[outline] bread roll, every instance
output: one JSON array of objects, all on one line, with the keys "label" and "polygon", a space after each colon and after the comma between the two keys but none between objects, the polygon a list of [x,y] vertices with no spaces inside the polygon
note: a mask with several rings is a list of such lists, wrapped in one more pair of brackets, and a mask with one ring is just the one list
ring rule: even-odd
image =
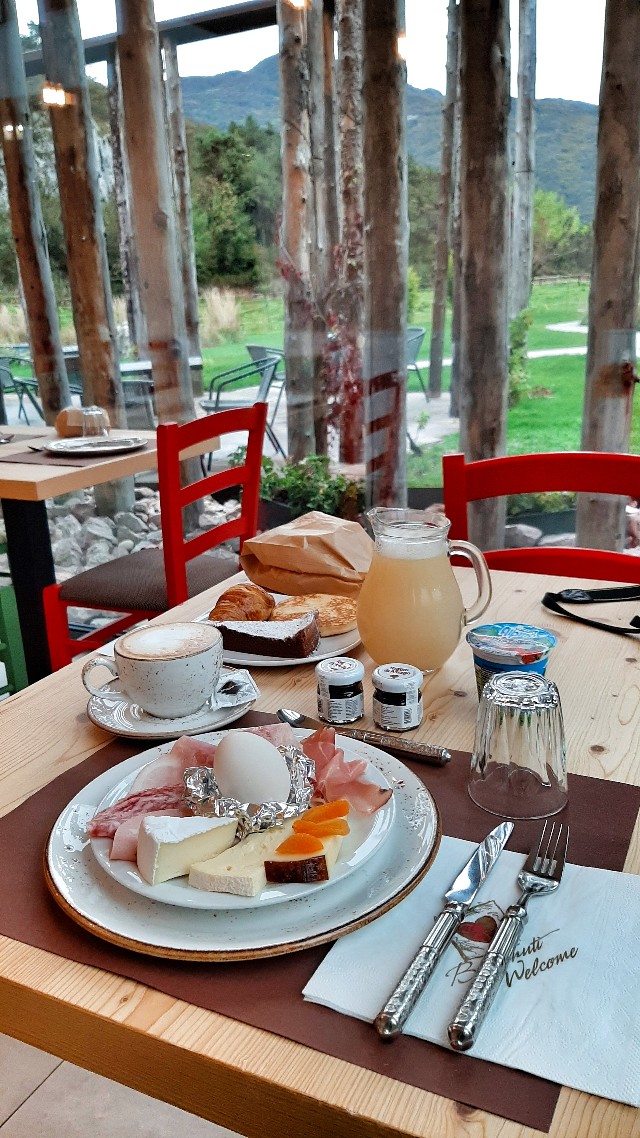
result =
[{"label": "bread roll", "polygon": [[315,611],[321,637],[339,635],[357,628],[357,603],[356,599],[336,595],[315,593],[288,598],[276,605],[273,615],[274,620],[297,619],[306,612]]},{"label": "bread roll", "polygon": [[68,407],[60,411],[57,416],[55,422],[55,430],[60,437],[66,438],[78,436],[82,436],[82,408]]},{"label": "bread roll", "polygon": [[209,620],[220,621],[233,620],[231,621],[268,621],[275,606],[275,600],[271,594],[259,586],[252,584],[240,584],[232,587],[222,594],[209,616]]}]

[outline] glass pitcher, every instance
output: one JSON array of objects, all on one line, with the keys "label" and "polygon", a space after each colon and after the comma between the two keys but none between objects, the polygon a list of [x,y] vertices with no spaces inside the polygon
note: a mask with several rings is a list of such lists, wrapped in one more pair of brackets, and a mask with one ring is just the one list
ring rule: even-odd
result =
[{"label": "glass pitcher", "polygon": [[[456,648],[464,626],[477,618],[486,610],[491,598],[491,584],[488,567],[482,553],[467,541],[448,541],[449,520],[441,513],[427,519],[422,511],[379,507],[367,512],[375,537],[375,549],[371,565],[360,591],[357,618],[363,645],[376,664],[399,662],[412,664],[427,673],[442,666]],[[448,557],[453,550],[470,560],[475,572],[478,586],[478,597],[467,611]]]}]

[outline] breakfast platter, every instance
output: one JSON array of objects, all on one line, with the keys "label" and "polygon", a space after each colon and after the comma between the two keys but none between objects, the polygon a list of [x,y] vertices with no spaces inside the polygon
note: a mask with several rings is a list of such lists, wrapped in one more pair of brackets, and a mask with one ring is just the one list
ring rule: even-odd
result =
[{"label": "breakfast platter", "polygon": [[[381,790],[391,791],[389,801],[376,812],[356,819],[329,880],[320,885],[278,885],[264,889],[258,897],[233,897],[224,893],[203,893],[204,905],[192,905],[188,895],[197,893],[185,878],[146,888],[133,863],[121,861],[124,870],[107,869],[106,839],[91,837],[86,830],[95,814],[123,796],[144,767],[171,751],[169,742],[128,760],[98,777],[74,797],[54,824],[46,850],[45,877],[54,899],[73,920],[100,938],[141,953],[174,959],[219,961],[247,959],[282,954],[329,941],[367,923],[396,904],[424,877],[436,854],[441,834],[437,806],[419,778],[393,757],[365,743],[338,736],[336,745],[344,749],[346,761],[363,760],[368,780]],[[219,744],[227,732],[201,735],[202,744]],[[306,739],[310,732],[296,730],[298,740]]]},{"label": "breakfast platter", "polygon": [[351,598],[327,594],[310,594],[296,597],[270,592],[250,583],[235,586],[223,593],[213,610],[196,617],[196,621],[212,621],[223,635],[223,659],[225,664],[246,667],[288,667],[317,662],[347,653],[361,643],[356,621],[356,602]]}]

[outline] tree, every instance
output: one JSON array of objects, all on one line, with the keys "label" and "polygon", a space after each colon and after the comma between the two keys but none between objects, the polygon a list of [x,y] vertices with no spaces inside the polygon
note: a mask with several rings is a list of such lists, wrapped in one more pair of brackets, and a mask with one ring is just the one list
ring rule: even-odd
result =
[{"label": "tree", "polygon": [[567,205],[558,194],[537,189],[534,196],[533,239],[532,254],[533,276],[554,275],[562,276],[588,274],[590,269],[592,253],[592,227],[581,222],[577,210]]},{"label": "tree", "polygon": [[[462,258],[460,414],[461,447],[469,461],[501,455],[505,450],[508,373],[507,285],[508,205],[509,33],[508,0],[461,0],[461,190]],[[504,501],[489,500],[476,503],[470,511],[470,532],[475,543],[485,548],[497,548],[503,541]]]},{"label": "tree", "polygon": [[407,169],[409,233],[409,263],[417,271],[422,285],[427,286],[434,281],[434,267],[436,236],[439,214],[439,193],[440,177],[438,173],[430,168],[421,166],[409,154]]},{"label": "tree", "polygon": [[527,308],[531,291],[534,193],[535,181],[535,90],[536,68],[536,0],[520,0],[519,19],[518,97],[516,111],[516,127],[513,194],[512,199],[509,277],[509,316],[512,320],[519,312]]},{"label": "tree", "polygon": [[435,397],[440,397],[442,385],[442,365],[449,258],[450,215],[452,195],[453,152],[458,70],[459,38],[458,32],[459,12],[457,0],[449,0],[447,45],[446,86],[442,115],[442,134],[436,252],[434,276],[434,292],[430,354],[429,393]]},{"label": "tree", "polygon": [[[593,261],[589,307],[589,325],[582,435],[582,449],[621,452],[629,449],[635,375],[638,292],[638,247],[640,236],[640,81],[637,64],[640,53],[640,6],[636,0],[607,0],[599,116]],[[594,548],[623,549],[625,534],[624,500],[603,496],[579,495],[577,519],[577,544]]]}]

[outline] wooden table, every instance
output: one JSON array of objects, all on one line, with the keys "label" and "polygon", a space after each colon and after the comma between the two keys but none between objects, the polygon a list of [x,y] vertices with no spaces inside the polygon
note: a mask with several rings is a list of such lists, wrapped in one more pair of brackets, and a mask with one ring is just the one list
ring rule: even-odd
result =
[{"label": "wooden table", "polygon": [[[77,466],[62,466],[0,462],[0,499],[7,537],[7,550],[19,615],[28,674],[31,684],[51,672],[42,600],[42,589],[56,580],[45,501],[60,495],[123,478],[153,469],[157,466],[156,431],[135,430],[135,434],[148,442],[144,450],[112,455],[108,461],[102,456],[93,463],[87,462]],[[29,441],[35,443],[45,438],[57,437],[52,429],[12,426],[5,432],[16,434],[13,442],[0,446],[0,456],[24,451]],[[184,452],[189,455],[215,449],[209,441],[205,446]],[[112,431],[114,437],[131,435],[131,431]]]},{"label": "wooden table", "polygon": [[[90,1069],[248,1135],[279,1138],[397,1138],[402,1135],[443,1138],[531,1138],[533,1131],[478,1111],[471,1113],[451,1102],[240,1023],[178,1001],[141,985],[0,937],[0,1030]],[[540,606],[544,590],[568,585],[567,579],[494,572],[494,598],[486,616],[496,620],[520,620],[554,629],[559,641],[549,665],[549,676],[558,682],[562,695],[570,771],[632,783],[640,779],[640,645],[632,639],[599,632],[553,616]],[[109,738],[87,721],[79,661],[11,698],[1,709],[3,746],[0,758],[0,814],[8,811],[64,770],[84,760]],[[426,681],[425,716],[417,738],[462,749],[471,749],[477,701],[470,652],[464,641],[442,670]],[[551,1131],[554,1138],[623,1138],[640,1133],[637,1110],[566,1089],[562,1090]],[[253,672],[262,691],[256,709],[268,712],[287,705],[315,715],[315,682],[310,665],[289,669],[264,669]],[[157,622],[200,615],[231,581],[160,617]],[[636,825],[625,868],[640,872],[640,826]],[[458,570],[464,591],[472,586],[470,570]],[[628,620],[638,605],[619,605],[621,620]],[[367,706],[372,688],[367,681]]]}]

